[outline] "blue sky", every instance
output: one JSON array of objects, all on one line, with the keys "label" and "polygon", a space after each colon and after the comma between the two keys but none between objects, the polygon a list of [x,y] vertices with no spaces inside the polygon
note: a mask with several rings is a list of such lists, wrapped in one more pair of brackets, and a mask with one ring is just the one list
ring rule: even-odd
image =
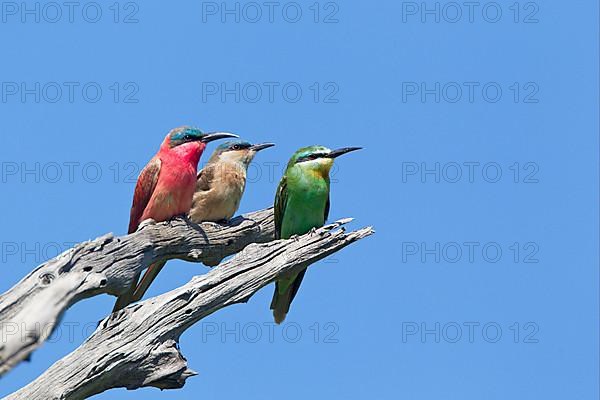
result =
[{"label": "blue sky", "polygon": [[[39,263],[76,243],[109,232],[125,234],[136,174],[154,154],[168,129],[184,124],[234,132],[251,141],[274,141],[277,146],[258,155],[240,213],[271,205],[281,170],[294,150],[305,145],[362,146],[366,149],[339,159],[333,173],[331,219],[353,216],[352,229],[372,224],[378,233],[311,267],[284,326],[273,328],[268,308],[273,288],[267,286],[247,303],[222,310],[190,329],[180,341],[191,368],[199,372],[182,390],[111,390],[96,397],[100,399],[272,398],[417,399],[598,399],[598,218],[598,5],[591,2],[482,2],[472,8],[452,2],[376,2],[275,2],[272,9],[262,3],[180,1],[173,4],[122,2],[115,5],[82,2],[73,8],[37,3],[3,2],[0,26],[2,48],[0,108],[2,217],[0,290],[5,291]],[[67,312],[54,338],[0,381],[0,395],[6,395],[34,379],[52,363],[78,346],[94,323],[111,309],[114,298],[104,295],[80,302]],[[151,296],[171,289],[208,270],[201,265],[170,262],[149,291]]]}]

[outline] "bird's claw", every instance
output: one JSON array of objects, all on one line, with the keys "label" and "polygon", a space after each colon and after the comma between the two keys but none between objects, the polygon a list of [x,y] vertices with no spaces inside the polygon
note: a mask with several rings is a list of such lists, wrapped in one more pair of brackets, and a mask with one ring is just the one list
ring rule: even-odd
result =
[{"label": "bird's claw", "polygon": [[169,225],[172,226],[177,223],[179,219],[185,222],[185,223],[189,223],[191,221],[188,216],[187,214],[181,214],[177,215],[168,221]]}]

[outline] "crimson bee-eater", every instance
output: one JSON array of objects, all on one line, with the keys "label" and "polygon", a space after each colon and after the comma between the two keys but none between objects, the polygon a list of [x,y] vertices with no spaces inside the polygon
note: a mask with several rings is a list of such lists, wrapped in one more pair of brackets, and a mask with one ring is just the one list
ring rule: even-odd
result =
[{"label": "crimson bee-eater", "polygon": [[[330,181],[329,174],[335,158],[346,153],[360,149],[360,147],[349,147],[332,150],[322,146],[311,146],[299,149],[291,158],[277,189],[274,205],[275,235],[277,239],[287,239],[295,235],[301,235],[307,233],[313,229],[323,226],[328,217],[330,205],[329,197],[330,189]],[[305,269],[298,273],[280,277],[277,281],[271,305],[275,322],[279,324],[284,320],[290,308],[291,303],[297,293],[306,271]]]},{"label": "crimson bee-eater", "polygon": [[[179,215],[186,215],[190,209],[196,182],[197,165],[207,143],[214,140],[238,136],[230,133],[222,132],[204,133],[196,128],[185,126],[171,130],[164,139],[157,154],[153,157],[140,173],[136,185],[130,215],[128,234],[136,231],[142,221],[149,219],[159,222],[165,221]],[[136,289],[139,275],[134,278],[132,286],[128,292],[118,297],[114,307],[113,312],[123,308],[132,302],[140,299],[144,292]],[[142,279],[146,289],[166,262],[157,262],[150,266]]]},{"label": "crimson bee-eater", "polygon": [[204,221],[216,222],[229,220],[234,215],[238,208],[246,185],[247,168],[258,151],[274,146],[274,143],[252,144],[245,141],[231,141],[219,145],[212,155],[205,167],[198,173],[196,187],[189,216],[192,221],[198,223]]}]

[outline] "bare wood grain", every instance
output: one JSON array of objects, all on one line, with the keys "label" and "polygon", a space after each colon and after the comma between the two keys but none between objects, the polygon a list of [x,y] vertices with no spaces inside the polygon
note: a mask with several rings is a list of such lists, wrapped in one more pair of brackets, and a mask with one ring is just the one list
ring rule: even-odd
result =
[{"label": "bare wood grain", "polygon": [[237,253],[251,243],[261,243],[270,241],[274,238],[273,209],[266,209],[235,218],[225,225],[210,223],[195,224],[181,217],[165,223],[146,223],[135,233],[119,237],[108,234],[94,240],[80,244],[36,268],[7,292],[0,297],[0,376],[25,359],[45,341],[59,321],[65,310],[80,300],[104,293],[119,295],[127,289],[138,272],[160,259],[182,259],[212,266],[217,265],[224,257]]},{"label": "bare wood grain", "polygon": [[132,389],[151,386],[166,389],[181,388],[190,376],[196,375],[188,366],[178,347],[179,337],[185,330],[198,321],[223,307],[246,301],[259,289],[275,280],[279,275],[298,271],[356,241],[372,234],[372,228],[364,228],[347,234],[341,226],[350,220],[342,220],[302,236],[260,244],[251,244],[230,260],[204,275],[195,277],[186,285],[157,297],[130,306],[106,318],[91,336],[79,348],[57,362],[33,382],[11,395],[6,399],[59,399],[63,400],[82,399],[112,388],[121,387]]}]

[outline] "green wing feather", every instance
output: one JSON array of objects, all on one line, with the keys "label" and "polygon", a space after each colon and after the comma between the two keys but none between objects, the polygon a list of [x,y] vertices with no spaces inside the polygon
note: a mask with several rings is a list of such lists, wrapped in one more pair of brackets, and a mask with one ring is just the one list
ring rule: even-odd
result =
[{"label": "green wing feather", "polygon": [[284,175],[281,180],[278,187],[275,199],[274,208],[275,235],[276,239],[281,239],[282,223],[285,211],[287,204],[288,195],[287,184],[287,177]]}]

